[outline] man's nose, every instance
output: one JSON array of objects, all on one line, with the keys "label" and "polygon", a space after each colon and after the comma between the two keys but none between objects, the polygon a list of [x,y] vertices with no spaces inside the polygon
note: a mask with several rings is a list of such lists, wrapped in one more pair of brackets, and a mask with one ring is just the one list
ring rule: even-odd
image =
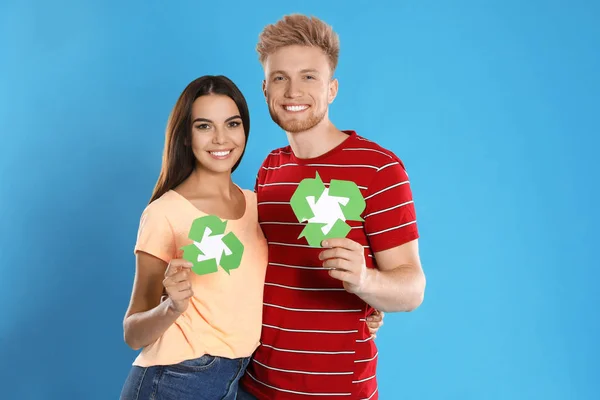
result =
[{"label": "man's nose", "polygon": [[285,92],[286,97],[290,98],[294,98],[302,96],[302,91],[300,85],[295,80],[291,79],[288,82],[286,89],[286,94]]}]

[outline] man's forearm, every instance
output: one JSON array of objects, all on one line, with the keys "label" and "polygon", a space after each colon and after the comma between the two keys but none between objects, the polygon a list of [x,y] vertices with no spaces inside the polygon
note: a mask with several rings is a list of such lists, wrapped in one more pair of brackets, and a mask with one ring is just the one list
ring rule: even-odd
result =
[{"label": "man's forearm", "polygon": [[425,277],[422,271],[411,266],[401,266],[395,269],[384,271],[373,269],[368,269],[368,277],[364,288],[361,292],[356,294],[368,304],[374,308],[386,312],[396,312],[411,311],[419,307],[423,300],[425,287]]}]

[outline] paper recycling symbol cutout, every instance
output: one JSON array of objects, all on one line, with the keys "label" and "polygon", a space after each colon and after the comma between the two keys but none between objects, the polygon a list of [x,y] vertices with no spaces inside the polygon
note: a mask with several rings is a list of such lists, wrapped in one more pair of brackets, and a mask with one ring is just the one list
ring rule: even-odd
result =
[{"label": "paper recycling symbol cutout", "polygon": [[320,247],[323,240],[330,238],[342,238],[347,236],[351,229],[346,220],[357,221],[365,221],[360,217],[366,206],[365,200],[357,185],[353,181],[336,180],[332,179],[328,189],[324,184],[317,172],[315,179],[309,178],[302,180],[291,198],[290,203],[295,215],[299,222],[308,222],[298,238],[305,237],[311,247]]},{"label": "paper recycling symbol cutout", "polygon": [[239,268],[244,250],[243,245],[233,232],[225,233],[227,222],[213,215],[207,215],[194,220],[190,229],[188,237],[194,242],[181,248],[184,251],[183,258],[189,261],[193,264],[192,271],[198,275],[202,275],[217,272],[220,265],[229,275],[231,270]]}]

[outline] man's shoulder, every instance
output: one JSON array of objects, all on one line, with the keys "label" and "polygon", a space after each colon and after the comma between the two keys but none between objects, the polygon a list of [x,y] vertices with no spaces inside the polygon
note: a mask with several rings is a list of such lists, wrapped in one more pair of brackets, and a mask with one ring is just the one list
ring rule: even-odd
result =
[{"label": "man's shoulder", "polygon": [[292,154],[291,146],[288,145],[283,147],[277,148],[269,152],[263,161],[262,167],[266,167],[270,165],[276,165],[281,163],[290,158]]},{"label": "man's shoulder", "polygon": [[281,154],[291,154],[291,147],[288,143],[288,145],[281,147],[277,148],[273,150],[269,153],[269,156],[277,156]]},{"label": "man's shoulder", "polygon": [[368,163],[378,168],[383,167],[392,163],[399,163],[403,168],[403,163],[397,154],[393,151],[363,136],[357,134],[352,142],[348,144],[348,146],[344,148],[346,155],[362,162]]}]

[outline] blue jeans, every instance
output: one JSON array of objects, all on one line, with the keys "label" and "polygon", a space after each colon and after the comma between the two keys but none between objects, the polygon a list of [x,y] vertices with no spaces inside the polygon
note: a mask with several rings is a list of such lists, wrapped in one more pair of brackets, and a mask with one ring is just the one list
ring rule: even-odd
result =
[{"label": "blue jeans", "polygon": [[231,359],[206,355],[199,358],[185,361],[178,364],[146,367],[132,366],[121,393],[120,400],[235,400],[237,395],[239,381],[243,375],[251,358]]}]

